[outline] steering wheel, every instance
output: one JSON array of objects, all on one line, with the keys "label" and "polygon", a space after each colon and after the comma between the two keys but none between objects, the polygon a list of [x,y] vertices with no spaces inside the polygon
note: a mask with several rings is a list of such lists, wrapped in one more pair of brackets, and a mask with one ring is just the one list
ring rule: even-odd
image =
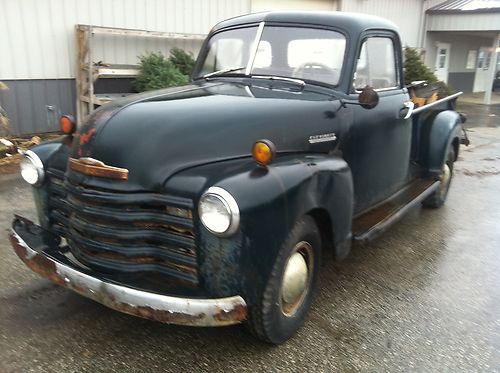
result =
[{"label": "steering wheel", "polygon": [[294,69],[292,73],[293,77],[300,78],[310,79],[315,80],[338,81],[338,72],[334,69],[322,63],[318,62],[306,62],[301,64]]}]

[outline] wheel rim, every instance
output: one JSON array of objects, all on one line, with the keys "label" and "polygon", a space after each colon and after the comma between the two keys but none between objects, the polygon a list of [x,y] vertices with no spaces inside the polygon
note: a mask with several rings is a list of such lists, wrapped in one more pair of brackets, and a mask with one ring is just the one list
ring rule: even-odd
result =
[{"label": "wheel rim", "polygon": [[445,196],[448,190],[451,179],[451,169],[447,162],[444,166],[442,172],[442,174],[440,180],[440,190],[441,198]]},{"label": "wheel rim", "polygon": [[295,246],[286,263],[281,286],[281,310],[284,315],[291,316],[295,314],[302,304],[309,290],[310,286],[313,262],[313,248],[308,242],[302,241]]}]

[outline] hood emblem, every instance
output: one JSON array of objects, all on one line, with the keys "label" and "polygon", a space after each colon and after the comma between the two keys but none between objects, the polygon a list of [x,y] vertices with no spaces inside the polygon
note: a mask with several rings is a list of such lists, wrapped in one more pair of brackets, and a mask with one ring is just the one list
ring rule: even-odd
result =
[{"label": "hood emblem", "polygon": [[311,144],[327,142],[333,141],[337,140],[337,137],[335,133],[327,133],[325,134],[313,135],[309,137],[309,143]]},{"label": "hood emblem", "polygon": [[111,179],[124,180],[128,180],[128,169],[110,166],[107,165],[101,161],[88,157],[83,157],[78,159],[70,158],[68,164],[70,169],[86,175]]}]

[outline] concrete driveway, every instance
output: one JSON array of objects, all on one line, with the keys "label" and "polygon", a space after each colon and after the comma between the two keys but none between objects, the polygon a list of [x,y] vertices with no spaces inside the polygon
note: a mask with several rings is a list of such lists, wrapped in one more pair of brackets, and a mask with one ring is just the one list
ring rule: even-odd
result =
[{"label": "concrete driveway", "polygon": [[447,204],[439,210],[417,209],[371,244],[355,247],[344,263],[327,262],[323,268],[319,292],[308,320],[297,336],[284,345],[274,347],[258,342],[240,326],[206,329],[165,325],[118,313],[41,279],[24,266],[11,249],[7,239],[7,232],[13,212],[34,218],[34,209],[30,190],[15,174],[0,177],[0,250],[0,372],[32,371],[36,372],[157,371],[348,371],[451,371],[500,371],[500,125],[499,108],[471,106],[470,135],[473,145],[468,148],[462,147]]}]

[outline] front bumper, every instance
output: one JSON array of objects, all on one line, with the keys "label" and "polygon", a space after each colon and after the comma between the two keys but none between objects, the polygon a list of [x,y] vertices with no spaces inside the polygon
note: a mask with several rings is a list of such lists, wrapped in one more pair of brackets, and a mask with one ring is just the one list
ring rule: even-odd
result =
[{"label": "front bumper", "polygon": [[27,219],[16,217],[13,223],[10,239],[15,252],[19,257],[30,269],[57,284],[68,288],[84,296],[115,310],[132,315],[165,323],[196,326],[221,326],[234,324],[244,321],[247,315],[247,306],[242,297],[237,296],[215,299],[199,299],[175,297],[136,289],[112,282],[106,279],[100,279],[91,272],[79,266],[51,245],[46,243],[51,234]]}]

